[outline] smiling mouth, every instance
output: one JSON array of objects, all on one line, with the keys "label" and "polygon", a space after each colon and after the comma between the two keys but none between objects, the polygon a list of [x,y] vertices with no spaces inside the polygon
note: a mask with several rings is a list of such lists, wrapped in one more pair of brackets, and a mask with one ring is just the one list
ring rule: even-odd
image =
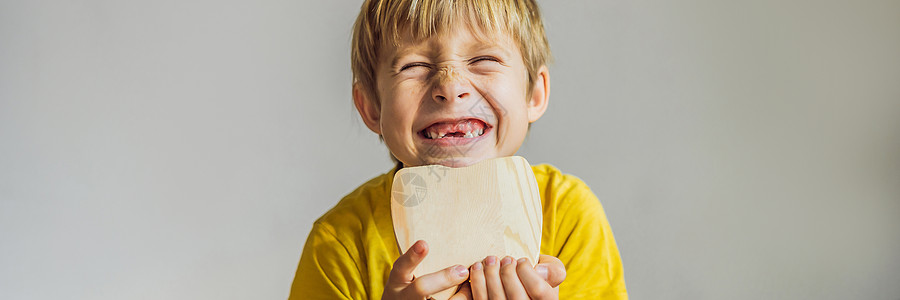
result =
[{"label": "smiling mouth", "polygon": [[491,128],[484,121],[471,118],[456,121],[442,122],[438,122],[431,125],[420,131],[419,133],[427,139],[437,140],[444,139],[461,139],[476,138],[482,136],[486,130]]}]

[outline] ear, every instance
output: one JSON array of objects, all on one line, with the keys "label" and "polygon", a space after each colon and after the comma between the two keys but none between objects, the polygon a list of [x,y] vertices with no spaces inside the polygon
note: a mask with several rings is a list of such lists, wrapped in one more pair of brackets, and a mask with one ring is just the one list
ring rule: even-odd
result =
[{"label": "ear", "polygon": [[534,80],[531,98],[527,106],[529,124],[538,120],[544,113],[548,107],[550,87],[549,69],[545,66],[541,66],[538,71],[537,75]]},{"label": "ear", "polygon": [[354,83],[352,94],[355,105],[363,121],[369,129],[379,135],[381,135],[380,116],[380,107],[375,98],[359,83]]}]

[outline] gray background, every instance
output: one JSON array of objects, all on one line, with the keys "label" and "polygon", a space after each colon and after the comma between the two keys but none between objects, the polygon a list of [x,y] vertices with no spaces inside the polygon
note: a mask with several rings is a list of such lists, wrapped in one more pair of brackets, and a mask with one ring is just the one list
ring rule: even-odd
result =
[{"label": "gray background", "polygon": [[[0,1],[0,299],[282,299],[287,296],[302,246],[312,222],[356,186],[391,167],[386,150],[358,119],[350,101],[349,34],[360,1],[4,1]],[[534,127],[520,153],[534,163],[550,163],[585,180],[602,201],[616,235],[626,271],[627,286],[633,299],[900,299],[900,125],[900,1],[542,1],[554,57],[550,110]]]}]

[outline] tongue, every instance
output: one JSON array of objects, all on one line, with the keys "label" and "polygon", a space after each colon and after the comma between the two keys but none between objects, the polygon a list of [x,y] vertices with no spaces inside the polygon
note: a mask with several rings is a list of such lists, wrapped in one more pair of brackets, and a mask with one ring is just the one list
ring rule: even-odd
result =
[{"label": "tongue", "polygon": [[460,137],[467,132],[471,132],[478,129],[483,129],[485,126],[482,121],[469,119],[470,120],[462,120],[454,123],[450,123],[444,122],[435,124],[425,129],[428,131],[433,131],[446,135],[454,133],[460,133]]}]

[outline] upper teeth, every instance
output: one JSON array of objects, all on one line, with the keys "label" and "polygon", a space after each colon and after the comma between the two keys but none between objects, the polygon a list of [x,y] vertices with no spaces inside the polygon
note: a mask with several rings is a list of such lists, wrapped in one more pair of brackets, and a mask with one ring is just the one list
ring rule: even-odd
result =
[{"label": "upper teeth", "polygon": [[[484,129],[483,128],[479,128],[465,133],[463,137],[466,138],[472,138],[480,136],[484,133]],[[428,138],[433,139],[440,139],[445,137],[447,133],[442,134],[435,131],[426,131],[425,134]]]}]

